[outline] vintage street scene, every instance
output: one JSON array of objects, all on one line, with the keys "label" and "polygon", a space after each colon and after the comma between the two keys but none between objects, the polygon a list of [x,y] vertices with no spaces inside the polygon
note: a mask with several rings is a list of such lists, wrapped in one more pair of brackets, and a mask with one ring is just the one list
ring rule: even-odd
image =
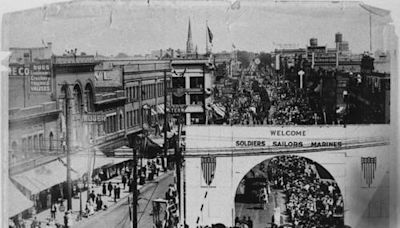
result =
[{"label": "vintage street scene", "polygon": [[76,0],[47,4],[41,7],[6,13],[2,19],[2,51],[10,52],[7,61],[8,95],[8,151],[4,156],[8,172],[3,185],[6,199],[3,208],[8,216],[2,225],[14,228],[260,228],[390,228],[392,175],[390,166],[395,149],[393,145],[393,91],[397,90],[392,76],[397,58],[397,42],[390,11],[359,2],[288,2],[244,0],[220,1],[140,1]]}]

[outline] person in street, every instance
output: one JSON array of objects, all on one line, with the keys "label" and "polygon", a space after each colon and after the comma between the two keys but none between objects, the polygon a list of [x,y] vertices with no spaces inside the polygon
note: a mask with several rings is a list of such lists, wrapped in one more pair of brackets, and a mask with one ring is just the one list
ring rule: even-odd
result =
[{"label": "person in street", "polygon": [[37,217],[34,217],[34,218],[31,224],[31,228],[37,228],[39,225],[39,221],[38,223]]},{"label": "person in street", "polygon": [[110,198],[112,194],[113,187],[110,181],[108,184],[108,188],[107,186],[109,193]]},{"label": "person in street", "polygon": [[68,222],[69,216],[69,211],[66,211],[64,217],[64,226],[65,228],[69,228],[70,227]]},{"label": "person in street", "polygon": [[115,185],[114,188],[114,202],[116,202],[118,194],[117,191],[117,185]]},{"label": "person in street", "polygon": [[107,192],[106,193],[107,189],[106,184],[107,183],[103,182],[102,187],[102,192],[103,196],[105,196]]},{"label": "person in street", "polygon": [[51,214],[51,218],[54,219],[56,219],[56,215],[57,209],[56,205],[53,203],[50,210]]},{"label": "person in street", "polygon": [[98,194],[96,200],[96,207],[97,211],[100,211],[102,209],[103,203],[102,199],[101,198],[100,194]]},{"label": "person in street", "polygon": [[96,196],[93,189],[92,191],[89,195],[89,196],[94,203],[95,201]]},{"label": "person in street", "polygon": [[124,190],[127,182],[127,179],[125,175],[122,175],[122,181],[121,181],[123,185],[123,188]]},{"label": "person in street", "polygon": [[117,184],[117,199],[120,199],[120,196],[121,188],[119,184]]},{"label": "person in street", "polygon": [[253,228],[253,222],[250,217],[248,217],[246,222],[249,228]]}]

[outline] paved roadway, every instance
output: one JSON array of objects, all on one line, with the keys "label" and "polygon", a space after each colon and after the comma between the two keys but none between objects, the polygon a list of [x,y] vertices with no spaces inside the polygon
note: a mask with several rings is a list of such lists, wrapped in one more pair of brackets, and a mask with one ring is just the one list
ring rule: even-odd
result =
[{"label": "paved roadway", "polygon": [[[246,218],[249,217],[253,220],[253,228],[262,228],[271,227],[271,221],[274,210],[275,205],[279,205],[281,207],[281,211],[285,213],[285,202],[284,195],[282,191],[271,189],[273,193],[269,197],[269,203],[266,209],[262,209],[261,204],[251,203],[241,203],[235,202],[235,208],[236,216],[242,219],[244,215]],[[282,213],[283,220],[286,220],[284,213]],[[275,197],[275,192],[277,193]]]},{"label": "paved roadway", "polygon": [[[153,228],[153,218],[151,214],[152,208],[152,200],[158,198],[164,198],[166,192],[169,184],[173,183],[173,173],[171,172],[157,182],[149,182],[147,186],[143,188],[139,196],[138,207],[138,227],[143,228]],[[74,228],[111,228],[132,228],[131,223],[129,215],[128,202],[128,198],[126,197],[119,202],[114,206],[100,214],[96,214],[94,217],[90,218],[87,222],[74,226]]]}]

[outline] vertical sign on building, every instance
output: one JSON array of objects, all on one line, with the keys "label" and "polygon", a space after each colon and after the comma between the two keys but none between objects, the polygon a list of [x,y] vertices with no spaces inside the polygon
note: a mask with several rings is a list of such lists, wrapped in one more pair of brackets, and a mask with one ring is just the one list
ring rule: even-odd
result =
[{"label": "vertical sign on building", "polygon": [[31,69],[30,84],[30,91],[33,92],[51,92],[51,77],[50,62],[42,62],[40,63],[32,63]]}]

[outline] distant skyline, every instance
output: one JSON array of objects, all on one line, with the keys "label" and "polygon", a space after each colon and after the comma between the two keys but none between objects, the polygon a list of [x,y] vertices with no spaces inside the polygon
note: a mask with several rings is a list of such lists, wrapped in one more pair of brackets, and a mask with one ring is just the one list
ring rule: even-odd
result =
[{"label": "distant skyline", "polygon": [[[54,54],[63,54],[65,49],[78,48],[79,51],[89,54],[116,55],[121,52],[129,55],[142,54],[147,54],[154,50],[171,48],[185,50],[186,44],[188,23],[189,17],[192,24],[193,45],[198,47],[200,53],[205,52],[206,32],[206,20],[214,36],[213,45],[213,52],[232,51],[232,43],[239,50],[258,52],[262,51],[269,52],[279,47],[274,44],[298,44],[298,47],[305,47],[313,37],[318,39],[318,44],[333,48],[335,33],[342,32],[344,40],[349,42],[350,50],[354,53],[360,53],[369,50],[369,13],[356,2],[324,3],[279,3],[247,1],[241,1],[239,9],[232,9],[228,2],[178,1],[163,2],[151,0],[149,5],[143,2],[131,1],[78,1],[51,4],[38,8],[7,14],[3,17],[2,28],[2,45],[4,50],[10,47],[34,47],[43,46],[42,42],[52,42]],[[373,15],[372,20],[372,41],[373,51],[388,49],[389,44],[388,35],[393,30],[388,24],[390,20],[389,16],[381,16]]]}]

